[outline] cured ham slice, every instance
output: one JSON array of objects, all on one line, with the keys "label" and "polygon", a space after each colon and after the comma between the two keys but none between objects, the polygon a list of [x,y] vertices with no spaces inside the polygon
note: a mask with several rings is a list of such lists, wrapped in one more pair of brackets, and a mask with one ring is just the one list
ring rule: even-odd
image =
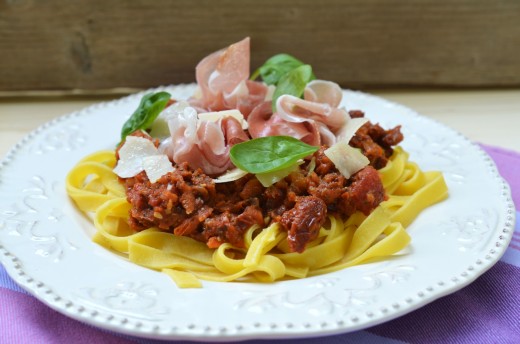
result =
[{"label": "cured ham slice", "polygon": [[252,138],[255,138],[269,136],[291,136],[311,145],[319,145],[321,140],[320,138],[319,127],[313,122],[291,122],[283,119],[276,113],[273,114],[272,110],[271,101],[265,102],[255,108],[248,117],[249,132]]},{"label": "cured ham slice", "polygon": [[335,83],[330,81],[320,80],[313,80],[307,84],[304,93],[304,99],[308,101],[327,104],[336,109],[340,104],[343,94],[341,89],[339,85]]},{"label": "cured ham slice", "polygon": [[240,111],[246,118],[256,106],[260,104],[265,100],[268,95],[269,88],[263,83],[249,80],[247,80],[246,85],[249,93],[246,97],[242,97],[237,99],[237,107]]},{"label": "cured ham slice", "polygon": [[203,172],[209,175],[217,175],[222,173],[233,167],[229,157],[229,151],[232,145],[245,141],[249,139],[247,135],[242,128],[242,124],[238,120],[233,117],[225,117],[215,121],[199,120],[195,109],[191,107],[187,107],[176,116],[171,118],[169,122],[171,137],[161,143],[159,150],[168,155],[171,160],[179,164],[186,161],[193,169],[201,168]]},{"label": "cured ham slice", "polygon": [[267,86],[262,83],[248,80],[250,69],[250,39],[246,38],[241,41],[235,43],[224,49],[211,54],[199,62],[196,68],[196,79],[200,90],[199,94],[190,99],[190,104],[195,108],[207,111],[218,111],[230,109],[239,109],[246,118],[255,106],[264,100],[267,92]]},{"label": "cured ham slice", "polygon": [[323,144],[331,146],[337,141],[337,136],[345,126],[350,117],[344,109],[338,108],[342,97],[342,92],[339,86],[331,81],[315,80],[308,84],[304,92],[305,100],[289,95],[282,95],[277,100],[277,111],[273,114],[269,101],[256,107],[251,113],[248,118],[249,132],[253,138],[266,136],[281,135],[291,136],[299,139],[306,143],[317,146]]},{"label": "cured ham slice", "polygon": [[302,99],[289,95],[283,95],[277,99],[277,112],[280,117],[290,122],[301,122],[316,121],[324,124],[333,131],[339,130],[346,122],[350,117],[346,111],[346,110],[337,108],[325,103],[320,103]]},{"label": "cured ham slice", "polygon": [[226,117],[221,120],[221,127],[223,131],[225,138],[226,143],[231,147],[236,144],[249,140],[248,136],[244,131],[242,123],[237,119],[233,117]]}]

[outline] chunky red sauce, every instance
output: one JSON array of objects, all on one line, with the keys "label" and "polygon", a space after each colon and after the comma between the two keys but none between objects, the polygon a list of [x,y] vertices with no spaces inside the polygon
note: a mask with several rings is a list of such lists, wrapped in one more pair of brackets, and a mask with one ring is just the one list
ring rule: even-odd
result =
[{"label": "chunky red sauce", "polygon": [[[366,123],[349,142],[352,146],[360,148],[370,161],[370,165],[361,170],[348,179],[341,175],[327,156],[323,153],[326,147],[321,147],[314,155],[316,165],[313,171],[308,171],[308,162],[300,166],[300,169],[268,188],[263,187],[257,179],[250,174],[234,182],[217,184],[200,170],[193,170],[185,163],[176,166],[176,170],[163,176],[155,183],[150,183],[144,171],[134,177],[122,180],[126,187],[128,200],[131,204],[129,223],[133,229],[138,230],[154,227],[206,243],[212,249],[226,242],[238,247],[244,247],[243,235],[254,223],[264,227],[266,218],[279,223],[288,233],[288,243],[291,251],[302,252],[307,244],[316,238],[329,213],[346,218],[359,210],[367,215],[385,199],[385,192],[377,170],[385,166],[392,151],[392,146],[398,144],[403,138],[399,127],[386,131],[376,124]],[[360,112],[351,112],[351,117],[362,116]]]}]

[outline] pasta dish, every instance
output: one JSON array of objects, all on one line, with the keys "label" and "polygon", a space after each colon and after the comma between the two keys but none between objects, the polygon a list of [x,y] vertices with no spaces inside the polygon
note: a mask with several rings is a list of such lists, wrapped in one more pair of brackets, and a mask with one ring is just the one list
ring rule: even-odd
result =
[{"label": "pasta dish", "polygon": [[143,96],[138,107],[123,125],[119,144],[115,150],[98,151],[82,159],[68,174],[66,182],[67,192],[81,211],[90,215],[97,230],[93,238],[96,243],[120,253],[136,264],[166,273],[180,287],[202,287],[201,280],[225,282],[232,281],[270,282],[318,275],[377,260],[396,254],[408,245],[411,239],[406,229],[422,210],[446,198],[449,193],[442,174],[437,171],[422,171],[399,145],[404,139],[399,127],[386,129],[366,118],[362,109],[348,111],[341,107],[342,89],[334,82],[316,79],[311,66],[287,54],[274,55],[250,76],[250,42],[247,38],[206,57],[196,67],[197,90],[190,99],[173,99],[168,92],[149,93]]}]

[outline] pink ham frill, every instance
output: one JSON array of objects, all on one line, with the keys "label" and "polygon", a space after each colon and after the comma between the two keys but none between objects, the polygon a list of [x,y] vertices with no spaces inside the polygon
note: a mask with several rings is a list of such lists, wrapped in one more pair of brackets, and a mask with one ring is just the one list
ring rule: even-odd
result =
[{"label": "pink ham frill", "polygon": [[177,163],[187,162],[194,169],[201,168],[203,172],[210,176],[222,174],[233,166],[229,156],[229,150],[235,144],[249,140],[249,138],[238,121],[232,117],[226,117],[221,119],[216,122],[198,120],[196,110],[190,107],[181,112],[176,116],[169,120],[170,137],[161,143],[159,150],[168,155],[169,159]]},{"label": "pink ham frill", "polygon": [[233,109],[238,109],[246,118],[253,109],[258,105],[263,102],[267,93],[267,86],[260,82],[248,80],[250,72],[250,39],[246,38],[233,44],[225,49],[212,53],[199,62],[196,68],[196,78],[199,89],[198,94],[189,100],[190,105],[194,107],[200,112],[219,111]]},{"label": "pink ham frill", "polygon": [[277,111],[273,113],[271,102],[265,102],[254,109],[248,117],[249,132],[252,138],[279,135],[292,136],[314,146],[326,145],[330,146],[336,142],[336,137],[340,130],[350,118],[345,109],[338,107],[342,98],[341,88],[333,82],[320,80],[316,80],[309,83],[304,92],[304,100],[290,95],[283,95],[277,99],[276,106]]}]

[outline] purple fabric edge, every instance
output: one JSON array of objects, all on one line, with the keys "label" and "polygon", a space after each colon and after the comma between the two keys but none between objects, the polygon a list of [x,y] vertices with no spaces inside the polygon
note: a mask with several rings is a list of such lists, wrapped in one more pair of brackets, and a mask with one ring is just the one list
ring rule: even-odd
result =
[{"label": "purple fabric edge", "polygon": [[[500,174],[504,178],[511,188],[513,202],[518,210],[520,206],[520,153],[498,147],[482,144],[478,144],[492,159],[495,163]],[[511,164],[511,160],[515,160],[516,164]]]},{"label": "purple fabric edge", "polygon": [[65,316],[52,309],[30,295],[3,288],[0,288],[0,319],[13,319],[17,322],[5,321],[0,321],[0,343],[94,343],[121,344],[133,343],[121,336],[99,329]]}]

